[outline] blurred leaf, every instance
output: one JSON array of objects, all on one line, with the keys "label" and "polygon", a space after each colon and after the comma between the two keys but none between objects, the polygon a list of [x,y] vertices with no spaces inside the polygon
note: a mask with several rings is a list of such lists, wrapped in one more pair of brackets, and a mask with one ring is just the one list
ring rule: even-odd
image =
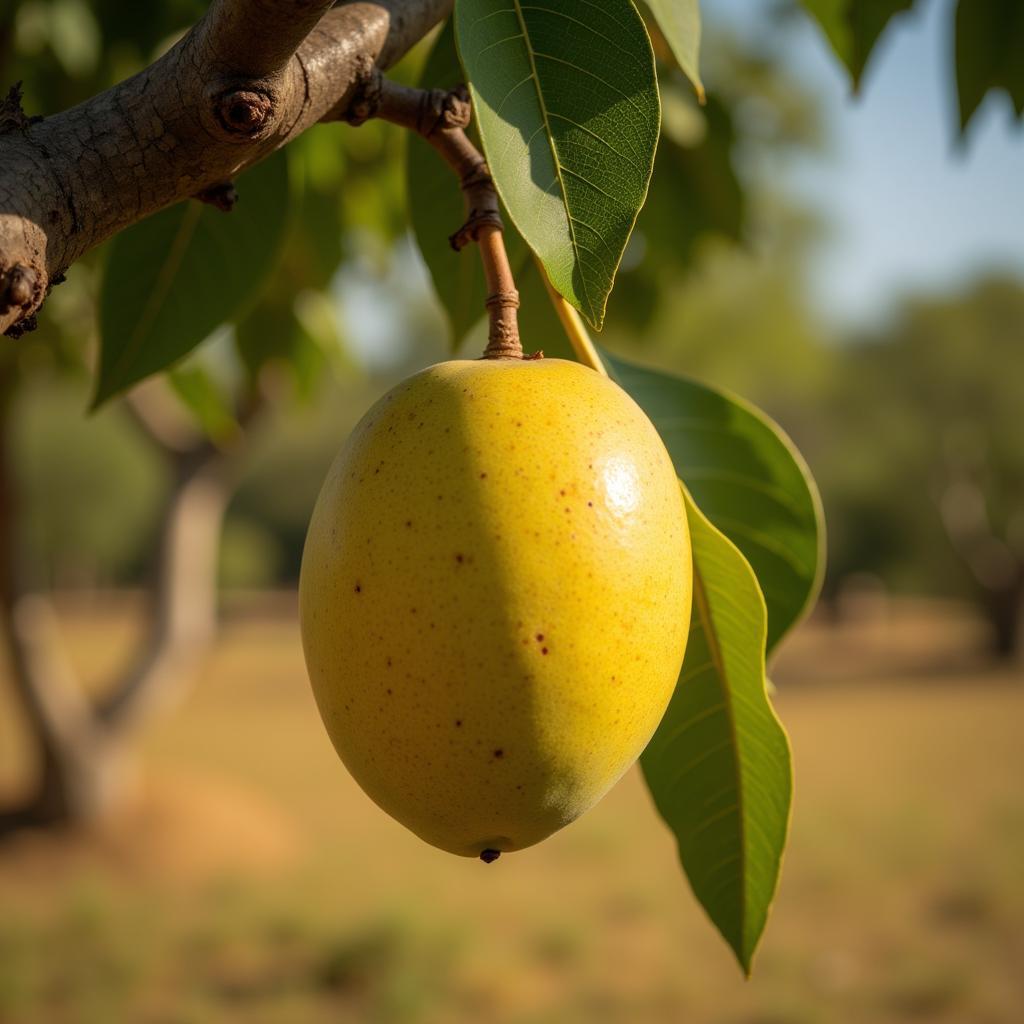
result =
[{"label": "blurred leaf", "polygon": [[65,71],[70,75],[84,75],[95,67],[99,59],[101,43],[97,24],[93,15],[83,0],[54,0],[48,11],[48,25],[50,46]]},{"label": "blurred leaf", "polygon": [[648,250],[650,258],[645,258],[644,263],[637,268],[621,272],[618,289],[609,312],[618,331],[626,333],[630,340],[637,339],[651,326],[664,299],[663,282],[666,278],[679,277],[680,263],[664,265],[657,256]]},{"label": "blurred leaf", "polygon": [[229,401],[207,371],[200,366],[188,366],[169,372],[168,378],[173,391],[194,417],[205,434],[216,442],[224,442],[238,434],[239,426]]},{"label": "blurred leaf", "polygon": [[680,68],[694,86],[699,97],[704,100],[704,89],[699,72],[699,55],[701,31],[699,0],[647,0],[647,4],[671,48]]},{"label": "blurred leaf", "polygon": [[347,169],[344,149],[336,125],[315,125],[288,145],[289,163],[294,197],[294,207],[282,262],[285,277],[289,278],[276,292],[288,295],[301,288],[328,289],[345,255],[344,236],[346,227],[342,213]]},{"label": "blurred leaf", "polygon": [[704,135],[695,145],[681,145],[667,132],[662,136],[648,200],[637,221],[637,233],[648,245],[647,259],[658,269],[667,267],[675,274],[680,266],[687,266],[692,262],[694,245],[702,235],[716,233],[736,241],[742,237],[746,209],[743,190],[732,164],[735,131],[729,110],[713,95],[707,98],[705,107],[698,113],[703,115]]},{"label": "blurred leaf", "polygon": [[1024,117],[1024,3],[1018,0],[959,0],[956,16],[956,75],[961,132],[964,129],[990,89],[1004,88],[1009,95],[1018,118]]},{"label": "blurred leaf", "polygon": [[915,0],[802,0],[803,6],[820,24],[834,51],[850,72],[855,91],[859,86],[864,70],[873,48],[892,17],[896,14],[910,9]]},{"label": "blurred leaf", "polygon": [[630,0],[611,0],[584,8],[569,0],[549,0],[543,5],[521,5],[518,0],[459,0],[454,15],[460,57],[469,77],[477,124],[496,186],[518,230],[539,257],[555,287],[598,329],[602,324],[607,298],[633,224],[646,196],[659,132],[660,110],[652,49],[643,22]]},{"label": "blurred leaf", "polygon": [[777,885],[789,820],[792,786],[792,770],[788,739],[767,697],[764,655],[766,609],[753,572],[738,549],[705,518],[684,488],[693,555],[694,595],[693,619],[682,671],[666,715],[641,758],[642,769],[658,810],[677,837],[680,858],[695,894],[748,975]]},{"label": "blurred leaf", "polygon": [[[251,380],[256,381],[267,367],[277,367],[284,370],[293,382],[299,400],[309,400],[314,394],[329,363],[327,343],[338,343],[336,334],[325,342],[323,316],[317,316],[317,331],[312,331],[296,310],[297,302],[267,296],[238,323],[235,330],[235,346]],[[310,296],[319,296],[318,301],[328,301],[319,293],[311,292]]]},{"label": "blurred leaf", "polygon": [[770,653],[818,595],[822,572],[820,499],[805,463],[780,428],[752,406],[697,382],[649,370],[601,352],[609,371],[647,413],[663,438],[682,480],[711,522],[737,546],[753,568],[767,604],[767,649]]},{"label": "blurred leaf", "polygon": [[137,0],[88,0],[101,27],[107,46],[118,44],[138,47],[147,58],[153,49],[168,37],[187,28],[202,18],[210,4],[205,0],[162,0],[158,3],[139,4]]},{"label": "blurred leaf", "polygon": [[[294,228],[288,241],[287,256],[289,275],[296,284],[302,287],[328,288],[341,265],[344,255],[344,229],[336,196],[329,196],[310,188],[304,191],[297,206]],[[338,189],[343,187],[339,178]]]},{"label": "blurred leaf", "polygon": [[101,349],[95,407],[154,372],[167,368],[196,347],[220,324],[238,315],[257,294],[276,261],[284,238],[289,209],[287,159],[280,151],[245,174],[239,181],[239,202],[229,215],[193,200],[168,208],[120,233],[111,244],[100,301]]}]

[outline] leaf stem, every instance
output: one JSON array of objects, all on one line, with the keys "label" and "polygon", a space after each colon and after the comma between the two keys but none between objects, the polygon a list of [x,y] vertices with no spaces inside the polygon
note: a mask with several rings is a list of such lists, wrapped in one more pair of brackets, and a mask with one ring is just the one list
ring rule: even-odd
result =
[{"label": "leaf stem", "polygon": [[419,89],[401,85],[386,78],[372,63],[364,69],[357,99],[351,106],[350,122],[358,124],[371,117],[378,117],[416,132],[436,149],[458,177],[465,201],[466,221],[448,240],[457,252],[470,241],[477,241],[488,289],[487,308],[489,322],[488,343],[483,356],[489,359],[520,359],[524,356],[519,335],[517,313],[519,299],[504,243],[498,196],[486,162],[465,131],[471,116],[469,95],[463,86],[451,91]]},{"label": "leaf stem", "polygon": [[553,306],[577,358],[581,363],[607,377],[608,372],[602,361],[581,317],[577,311],[552,285],[539,258],[535,263],[544,283]]}]

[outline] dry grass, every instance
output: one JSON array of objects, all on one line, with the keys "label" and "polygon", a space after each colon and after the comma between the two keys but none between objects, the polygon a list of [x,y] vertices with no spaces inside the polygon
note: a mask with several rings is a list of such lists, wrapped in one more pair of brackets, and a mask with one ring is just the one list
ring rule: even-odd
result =
[{"label": "dry grass", "polygon": [[[427,848],[371,805],[340,767],[321,728],[305,681],[294,623],[284,615],[236,619],[185,705],[144,736],[136,797],[121,816],[91,837],[23,838],[0,851],[0,1022],[285,1022],[670,1022],[772,1024],[836,1021],[1016,1022],[1024,999],[1024,746],[1024,689],[1019,678],[989,676],[945,651],[970,634],[931,613],[909,617],[900,628],[807,629],[779,670],[779,709],[794,738],[798,800],[781,893],[751,982],[746,984],[686,889],[670,842],[634,773],[584,819],[547,842],[489,867]],[[94,676],[116,660],[131,634],[127,615],[97,616],[96,610],[71,616],[70,640],[84,668]],[[13,785],[25,775],[7,711],[0,723],[0,776]],[[940,677],[925,670],[933,656],[945,667]],[[831,682],[813,683],[818,664]]]}]

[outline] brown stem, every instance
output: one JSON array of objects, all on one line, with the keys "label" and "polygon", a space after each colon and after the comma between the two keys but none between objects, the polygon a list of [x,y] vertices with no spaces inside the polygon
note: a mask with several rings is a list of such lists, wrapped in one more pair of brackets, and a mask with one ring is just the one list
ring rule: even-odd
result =
[{"label": "brown stem", "polygon": [[361,92],[351,106],[350,123],[360,123],[370,117],[378,117],[416,132],[435,148],[458,177],[465,201],[466,221],[450,238],[451,246],[458,251],[471,240],[478,243],[488,290],[487,307],[489,322],[488,343],[483,356],[488,359],[523,358],[517,319],[519,298],[505,248],[498,196],[486,162],[465,131],[472,115],[468,93],[462,86],[450,92],[411,88],[386,79],[377,67],[367,64]]}]

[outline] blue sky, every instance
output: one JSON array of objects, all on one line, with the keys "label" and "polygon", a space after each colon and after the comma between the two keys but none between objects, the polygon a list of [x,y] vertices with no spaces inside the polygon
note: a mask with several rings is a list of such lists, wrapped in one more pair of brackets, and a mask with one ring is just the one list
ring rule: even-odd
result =
[{"label": "blue sky", "polygon": [[[1024,277],[1024,127],[1013,121],[1011,104],[1004,94],[991,95],[970,125],[966,148],[959,145],[951,69],[953,0],[918,0],[912,12],[894,19],[873,55],[857,98],[851,96],[848,76],[832,55],[823,36],[809,19],[804,19],[786,36],[785,53],[790,65],[821,97],[831,142],[829,155],[791,168],[789,187],[824,210],[834,229],[814,262],[811,280],[815,304],[832,322],[862,324],[878,320],[906,291],[947,291],[989,268],[1011,269]],[[755,12],[767,9],[766,0],[705,0],[703,7],[708,22],[721,21],[739,33],[757,33]]]}]

